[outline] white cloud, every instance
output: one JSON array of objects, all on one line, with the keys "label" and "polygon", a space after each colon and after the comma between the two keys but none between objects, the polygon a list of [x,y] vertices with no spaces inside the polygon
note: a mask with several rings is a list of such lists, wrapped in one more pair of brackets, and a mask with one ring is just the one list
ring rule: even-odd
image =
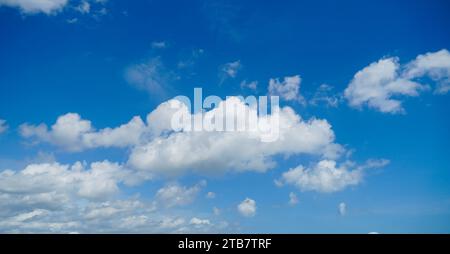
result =
[{"label": "white cloud", "polygon": [[291,205],[295,205],[298,203],[298,199],[297,195],[294,192],[290,192],[289,195],[289,204]]},{"label": "white cloud", "polygon": [[338,211],[341,216],[342,216],[346,215],[347,211],[347,205],[345,203],[341,202],[338,206]]},{"label": "white cloud", "polygon": [[[133,148],[128,161],[128,166],[154,174],[159,174],[171,176],[177,176],[190,171],[206,174],[219,174],[229,171],[252,171],[263,172],[275,166],[272,156],[279,155],[309,154],[329,158],[336,158],[344,149],[333,141],[335,137],[330,124],[325,120],[313,119],[305,121],[289,107],[280,108],[279,121],[279,138],[273,142],[261,142],[262,138],[269,133],[260,130],[228,131],[183,131],[169,132],[165,135],[158,136]],[[184,113],[191,116],[186,106],[180,102],[172,100],[162,104],[149,115],[162,116],[153,118],[152,124],[156,126],[167,126],[167,131],[171,130],[169,122],[173,112],[167,104],[173,103],[184,108]],[[239,116],[245,116],[248,112],[257,110],[248,106],[239,99],[232,97],[220,103],[218,107],[205,113],[205,118],[216,116],[226,119],[233,116],[221,114],[225,105],[235,105]],[[273,116],[258,116],[256,120],[270,125]],[[161,128],[158,132],[165,132]],[[160,123],[155,119],[160,119]]]},{"label": "white cloud", "polygon": [[333,192],[341,190],[348,186],[357,184],[362,180],[362,176],[360,171],[349,171],[344,167],[336,168],[336,161],[326,160],[321,161],[311,169],[306,169],[301,165],[282,174],[282,179],[285,183],[294,185],[303,191]]},{"label": "white cloud", "polygon": [[[171,125],[172,116],[180,110],[192,117],[184,104],[177,100],[171,100],[161,104],[146,117],[147,125],[137,115],[127,123],[114,128],[95,129],[89,120],[82,119],[77,113],[69,113],[59,117],[49,129],[45,124],[35,125],[24,124],[20,126],[20,132],[22,136],[36,142],[46,142],[72,152],[99,147],[132,147],[127,165],[141,170],[149,175],[158,174],[177,176],[188,171],[211,174],[220,174],[226,171],[245,171],[249,170],[263,172],[275,166],[275,162],[270,157],[277,155],[309,154],[321,156],[327,158],[336,158],[344,149],[339,145],[334,143],[334,134],[329,123],[325,120],[313,119],[306,121],[299,116],[289,107],[281,108],[279,116],[279,138],[273,142],[262,142],[263,138],[273,134],[269,130],[250,130],[230,132],[220,131],[173,131]],[[238,117],[243,117],[256,109],[245,104],[237,98],[232,97],[224,101],[216,108],[205,113],[205,118],[209,116],[216,116],[223,117],[224,121],[233,116],[220,114],[226,105],[236,105]],[[250,121],[272,125],[273,116],[260,116]],[[212,164],[216,165],[214,169],[208,166]]]},{"label": "white cloud", "polygon": [[407,79],[400,76],[399,72],[400,66],[397,58],[387,58],[371,64],[355,74],[354,78],[344,92],[345,97],[349,102],[349,106],[361,108],[364,104],[365,105],[385,113],[403,113],[404,111],[401,99],[394,99],[399,96],[418,96],[420,91],[426,89],[426,87],[416,82]]},{"label": "white cloud", "polygon": [[175,183],[174,184],[170,184],[158,190],[155,197],[157,201],[161,204],[166,207],[182,206],[184,205],[191,204],[195,199],[204,184],[202,183],[197,184],[191,187],[187,187],[179,185]]},{"label": "white cloud", "polygon": [[[225,229],[218,226],[208,219],[194,219],[189,221],[184,218],[195,218],[191,210],[181,211],[166,210],[160,211],[159,207],[168,207],[162,201],[174,202],[178,204],[186,204],[205,182],[201,182],[192,188],[180,187],[173,191],[167,188],[158,194],[161,199],[151,201],[139,200],[137,194],[133,197],[118,199],[119,187],[121,183],[135,182],[135,176],[118,164],[106,161],[91,163],[88,169],[85,164],[78,162],[72,165],[65,165],[58,163],[52,163],[30,164],[20,171],[5,170],[0,172],[0,232],[7,233],[67,233],[71,232],[90,233],[131,233],[135,232],[158,233],[193,232],[208,232]],[[176,200],[175,195],[180,195],[182,200]],[[182,216],[175,214],[179,212]]]},{"label": "white cloud", "polygon": [[404,113],[405,111],[402,105],[402,97],[418,97],[421,91],[428,90],[429,86],[420,84],[417,80],[424,77],[428,77],[437,82],[435,93],[440,94],[446,94],[450,89],[450,53],[445,49],[436,52],[420,55],[414,60],[402,66],[399,63],[398,58],[393,57],[389,58],[385,58],[373,63],[356,73],[353,79],[345,90],[344,95],[348,101],[350,106],[360,108],[365,105],[369,107],[385,113]]},{"label": "white cloud", "polygon": [[240,84],[241,89],[249,89],[255,91],[257,89],[258,83],[259,82],[255,81],[247,82],[247,80],[243,80]]},{"label": "white cloud", "polygon": [[161,103],[157,108],[147,115],[146,119],[148,126],[149,132],[151,132],[153,137],[164,136],[164,134],[168,132],[172,132],[172,118],[178,111],[183,111],[187,114],[188,110],[186,106],[182,102],[178,100],[173,99],[168,101]]},{"label": "white cloud", "polygon": [[103,147],[124,147],[137,144],[146,128],[145,124],[139,116],[134,117],[127,123],[115,128],[106,128],[96,131],[89,120],[84,120],[76,113],[69,113],[62,116],[58,117],[56,123],[52,125],[50,129],[44,124],[37,125],[22,124],[19,128],[21,136],[41,142],[47,142],[69,151],[79,151],[90,148]]},{"label": "white cloud", "polygon": [[208,192],[206,195],[207,198],[210,199],[214,199],[216,196],[217,195],[213,192]]},{"label": "white cloud", "polygon": [[76,10],[81,13],[84,14],[88,14],[90,12],[91,8],[91,6],[89,2],[87,1],[81,1],[79,5],[75,7],[75,11]]},{"label": "white cloud", "polygon": [[303,98],[299,95],[300,89],[301,79],[299,75],[289,77],[285,77],[283,81],[279,81],[279,79],[270,79],[269,82],[268,91],[269,95],[275,96],[279,96],[285,100],[288,101],[299,101],[301,102]]},{"label": "white cloud", "polygon": [[199,226],[209,225],[211,224],[209,220],[207,219],[200,219],[196,217],[194,217],[190,220],[190,224],[192,225]]},{"label": "white cloud", "polygon": [[185,225],[185,219],[181,218],[163,218],[163,220],[161,222],[161,227],[164,228],[176,228],[182,226],[184,223]]},{"label": "white cloud", "polygon": [[48,202],[48,206],[58,205],[58,202],[62,199],[69,199],[74,196],[92,200],[105,199],[119,193],[118,183],[122,182],[127,183],[131,183],[134,177],[129,170],[124,169],[121,165],[107,161],[90,163],[90,168],[86,169],[84,164],[79,162],[72,165],[63,165],[55,162],[53,163],[31,164],[22,170],[17,172],[9,170],[6,170],[0,173],[0,193],[10,195],[16,195],[18,201],[22,198],[26,198],[33,202]]},{"label": "white cloud", "polygon": [[242,67],[242,66],[239,59],[236,61],[224,64],[222,67],[222,72],[223,72],[229,77],[234,78],[236,77],[238,72]]},{"label": "white cloud", "polygon": [[47,211],[43,209],[37,209],[30,212],[22,213],[15,216],[11,218],[11,221],[16,222],[23,222],[31,219],[35,217],[40,216],[47,214]]},{"label": "white cloud", "polygon": [[167,43],[164,41],[154,41],[153,43],[152,41],[151,47],[155,49],[160,49],[165,48],[167,47]]},{"label": "white cloud", "polygon": [[74,24],[78,22],[78,18],[70,18],[72,19],[67,19],[66,22],[70,24]]},{"label": "white cloud", "polygon": [[[122,213],[128,213],[132,211],[132,210],[136,210],[144,208],[148,212],[155,211],[156,208],[152,205],[148,204],[145,204],[137,199],[132,199],[128,200],[110,200],[102,202],[95,203],[91,203],[84,208],[83,218],[88,220],[110,219]],[[128,219],[128,223],[131,223],[130,219]]]},{"label": "white cloud", "polygon": [[[13,198],[6,198],[1,195],[0,200],[9,202],[8,204],[2,203],[2,212],[0,215],[0,232],[23,233],[69,233],[73,232],[84,233],[115,233],[134,232],[159,233],[176,232],[179,228],[187,226],[186,220],[180,217],[176,216],[171,217],[158,212],[152,204],[144,202],[134,198],[122,200],[113,200],[101,202],[85,202],[81,200],[74,199],[70,201],[59,202],[57,206],[50,208],[38,208],[42,205],[38,204],[17,206],[12,207]],[[206,232],[211,228],[202,228],[195,229],[201,232]],[[194,232],[193,228],[189,232]]]},{"label": "white cloud", "polygon": [[405,77],[410,79],[428,76],[432,79],[438,82],[435,92],[439,94],[444,94],[450,91],[450,53],[447,49],[443,49],[436,52],[430,52],[422,55],[418,55],[416,59],[412,61],[405,66],[404,75]]},{"label": "white cloud", "polygon": [[[330,124],[325,120],[314,119],[304,120],[289,107],[281,108],[279,116],[279,133],[273,124],[275,119],[273,115],[261,116],[248,120],[266,124],[269,129],[263,130],[259,129],[253,130],[247,128],[243,131],[186,131],[182,129],[174,131],[171,126],[172,116],[180,110],[185,114],[193,118],[186,105],[177,100],[171,100],[161,104],[146,117],[147,124],[142,121],[140,117],[135,117],[127,123],[114,128],[95,129],[89,120],[82,119],[77,113],[70,113],[59,117],[49,129],[45,124],[35,125],[24,124],[20,126],[20,132],[22,136],[36,142],[46,142],[66,150],[74,152],[97,147],[131,147],[130,154],[127,164],[131,168],[138,169],[148,177],[156,175],[177,176],[193,171],[203,174],[222,174],[229,171],[252,171],[263,172],[276,166],[276,162],[271,157],[278,155],[286,155],[306,154],[333,159],[339,157],[345,149],[334,142],[335,137]],[[219,104],[218,108],[205,112],[205,118],[214,116],[223,117],[224,121],[236,115],[221,114],[226,104],[236,106],[238,117],[244,117],[252,112],[256,113],[256,109],[245,104],[237,98],[231,97]],[[264,137],[275,135],[279,138],[271,142],[263,142]],[[212,169],[209,165],[216,165]]]},{"label": "white cloud", "polygon": [[5,170],[0,173],[0,232],[71,232],[75,231],[82,232],[131,232],[138,229],[124,226],[121,221],[130,215],[141,215],[141,213],[147,213],[154,209],[150,204],[144,206],[139,200],[130,200],[126,201],[116,200],[120,192],[119,183],[127,184],[136,183],[135,176],[130,171],[125,169],[120,164],[104,161],[91,163],[89,167],[82,163],[78,162],[71,165],[65,165],[56,162],[52,163],[30,164],[20,171]]},{"label": "white cloud", "polygon": [[244,216],[247,217],[251,217],[255,215],[257,209],[255,200],[248,198],[247,198],[241,202],[238,206],[237,208],[239,213]]},{"label": "white cloud", "polygon": [[220,67],[219,78],[220,76],[220,83],[218,84],[222,84],[226,79],[231,78],[235,78],[242,67],[240,60],[238,60],[233,62],[227,63],[225,64]]},{"label": "white cloud", "polygon": [[355,166],[354,163],[345,163],[339,166],[338,167],[336,162],[332,160],[322,160],[311,168],[305,168],[301,165],[295,168],[291,169],[284,173],[279,181],[285,184],[294,185],[302,191],[314,191],[328,193],[340,191],[350,186],[354,186],[360,183],[363,178],[363,171],[370,168],[381,167],[388,164],[388,160],[382,160],[378,161],[372,160],[361,166]]},{"label": "white cloud", "polygon": [[11,7],[18,8],[25,14],[34,14],[42,12],[48,15],[50,14],[54,14],[60,11],[65,7],[69,0],[0,0],[0,6],[7,6]]},{"label": "white cloud", "polygon": [[76,152],[88,149],[102,147],[127,147],[139,145],[142,142],[148,142],[148,138],[153,138],[162,135],[166,132],[171,131],[171,118],[183,104],[177,100],[171,100],[161,104],[146,117],[147,124],[138,116],[133,117],[129,122],[114,128],[107,128],[96,130],[92,125],[91,121],[84,119],[77,113],[68,113],[58,117],[56,121],[50,128],[45,124],[33,125],[26,123],[21,125],[19,128],[20,135],[35,142],[44,142],[49,143],[69,151]]},{"label": "white cloud", "polygon": [[0,134],[4,132],[8,129],[8,125],[6,124],[6,120],[0,119]]},{"label": "white cloud", "polygon": [[357,167],[359,170],[363,170],[377,168],[381,168],[388,165],[390,162],[389,160],[385,159],[369,159],[363,164]]}]

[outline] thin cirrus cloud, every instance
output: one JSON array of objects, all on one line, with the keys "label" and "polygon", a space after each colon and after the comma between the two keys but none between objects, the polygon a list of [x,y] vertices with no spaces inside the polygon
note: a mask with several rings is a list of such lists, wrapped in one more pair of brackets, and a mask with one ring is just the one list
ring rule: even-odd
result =
[{"label": "thin cirrus cloud", "polygon": [[[194,68],[198,59],[204,54],[204,49],[193,49],[186,57],[178,61],[175,67],[173,65],[167,64],[168,60],[160,56],[154,56],[130,65],[125,69],[124,76],[125,80],[131,85],[140,90],[146,91],[153,96],[158,96],[158,98],[167,98],[175,89],[177,83],[184,78],[188,78],[192,75],[195,75]],[[155,50],[161,50],[170,47],[166,41],[155,41],[151,43],[151,48]]]},{"label": "thin cirrus cloud", "polygon": [[167,91],[172,89],[170,84],[177,79],[176,75],[165,67],[160,57],[155,57],[144,62],[135,64],[128,67],[125,72],[125,78],[128,83],[141,90],[147,91],[149,93],[153,95],[164,96],[166,95]]},{"label": "thin cirrus cloud", "polygon": [[163,49],[167,47],[167,43],[164,41],[154,41],[153,43],[152,41],[151,47],[154,49]]},{"label": "thin cirrus cloud", "polygon": [[351,107],[360,108],[366,106],[381,112],[394,114],[406,112],[402,105],[403,98],[408,97],[415,97],[419,96],[421,92],[428,90],[429,86],[420,83],[420,78],[429,78],[437,84],[433,91],[437,94],[446,94],[450,89],[450,53],[445,49],[435,52],[417,56],[416,59],[404,65],[399,64],[399,59],[395,57],[385,58],[373,63],[356,73],[352,80],[344,92],[344,96]]}]

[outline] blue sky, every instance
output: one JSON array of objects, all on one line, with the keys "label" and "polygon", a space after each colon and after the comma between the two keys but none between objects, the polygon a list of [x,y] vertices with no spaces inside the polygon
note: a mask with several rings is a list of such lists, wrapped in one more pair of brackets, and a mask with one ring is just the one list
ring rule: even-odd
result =
[{"label": "blue sky", "polygon": [[[450,229],[449,113],[450,63],[449,3],[445,1],[322,1],[180,1],[50,0],[45,4],[32,0],[0,0],[0,232],[223,232],[264,233],[448,233]],[[155,133],[169,113],[163,106],[165,102],[178,95],[193,97],[194,87],[202,87],[204,96],[280,95],[280,106],[292,109],[285,117],[296,116],[300,119],[287,129],[285,139],[272,147],[220,133],[194,136],[184,133]],[[263,166],[241,165],[245,162],[259,162],[259,155],[263,156]],[[214,142],[226,142],[224,148],[217,150]]]}]

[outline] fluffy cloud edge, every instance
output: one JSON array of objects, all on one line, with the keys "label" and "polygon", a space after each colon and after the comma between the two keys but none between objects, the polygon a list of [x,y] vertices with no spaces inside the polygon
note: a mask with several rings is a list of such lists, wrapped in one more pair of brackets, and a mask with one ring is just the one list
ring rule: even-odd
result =
[{"label": "fluffy cloud edge", "polygon": [[290,169],[282,174],[281,178],[275,181],[276,185],[280,186],[287,185],[291,185],[297,188],[301,191],[313,191],[321,193],[332,193],[341,191],[349,187],[359,185],[363,180],[364,174],[366,170],[370,169],[383,167],[389,164],[388,160],[383,159],[379,160],[369,160],[365,163],[361,165],[357,165],[353,162],[348,161],[340,164],[333,160],[322,160],[307,169],[302,165]]},{"label": "fluffy cloud edge", "polygon": [[402,105],[403,98],[419,96],[421,92],[429,90],[430,86],[419,83],[420,78],[429,78],[437,83],[434,90],[435,94],[446,94],[450,89],[450,53],[445,48],[436,52],[431,52],[418,56],[413,60],[401,66],[397,57],[384,58],[372,63],[356,73],[344,92],[344,95],[350,107],[362,109],[365,106],[374,109],[383,113],[399,114],[406,113]]}]

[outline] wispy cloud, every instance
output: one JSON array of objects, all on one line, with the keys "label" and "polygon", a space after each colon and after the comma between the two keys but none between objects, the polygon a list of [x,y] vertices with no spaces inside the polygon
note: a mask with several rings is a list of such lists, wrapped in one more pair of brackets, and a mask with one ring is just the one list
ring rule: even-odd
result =
[{"label": "wispy cloud", "polygon": [[346,203],[342,202],[338,205],[338,211],[341,216],[345,216],[347,212],[347,207]]},{"label": "wispy cloud", "polygon": [[342,101],[342,94],[337,94],[333,91],[334,87],[330,85],[326,84],[321,84],[314,93],[311,99],[307,100],[310,105],[317,106],[334,107],[333,108],[340,106],[339,105]]},{"label": "wispy cloud", "polygon": [[258,82],[259,81],[255,81],[247,82],[247,80],[243,80],[240,84],[241,89],[249,89],[255,91],[257,90]]},{"label": "wispy cloud", "polygon": [[236,78],[236,77],[238,73],[242,68],[242,64],[241,64],[240,60],[235,60],[237,61],[227,63],[221,66],[220,69],[219,73],[220,83],[221,85],[226,79],[231,78]]},{"label": "wispy cloud", "polygon": [[4,132],[8,129],[8,124],[7,126],[6,120],[0,119],[0,134]]},{"label": "wispy cloud", "polygon": [[151,47],[154,49],[162,49],[167,47],[167,43],[164,41],[154,41],[153,43],[152,41]]},{"label": "wispy cloud", "polygon": [[145,62],[136,64],[129,66],[126,70],[125,77],[128,82],[129,83],[139,89],[147,91],[151,94],[158,95],[164,97],[166,96],[168,90],[172,90],[170,83],[177,79],[176,75],[171,71],[166,68],[162,61],[160,57],[155,57]]},{"label": "wispy cloud", "polygon": [[89,2],[87,1],[81,1],[79,5],[75,7],[75,10],[83,14],[88,14],[90,12],[91,8],[91,6]]}]

